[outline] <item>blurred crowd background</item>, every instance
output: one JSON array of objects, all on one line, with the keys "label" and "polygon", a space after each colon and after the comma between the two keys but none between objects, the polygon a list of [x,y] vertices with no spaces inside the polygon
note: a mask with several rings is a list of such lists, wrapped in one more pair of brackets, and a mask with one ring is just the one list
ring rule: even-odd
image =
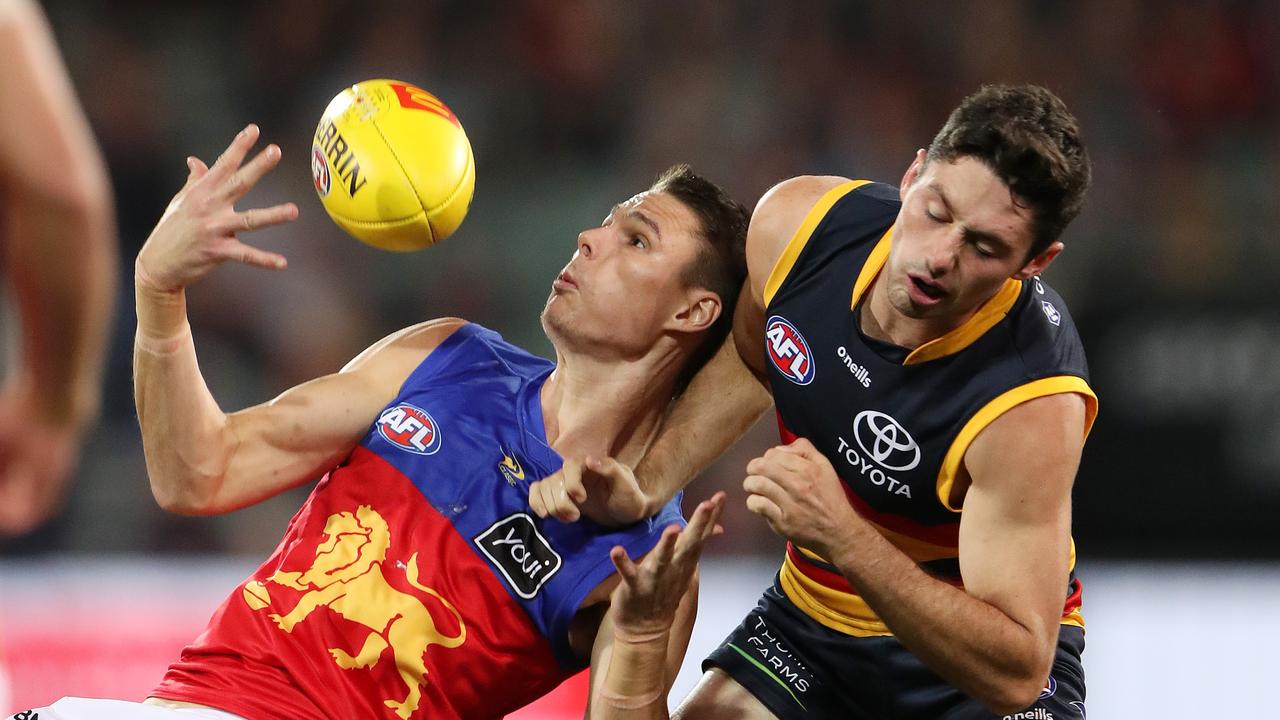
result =
[{"label": "blurred crowd background", "polygon": [[[192,322],[204,374],[225,410],[262,402],[294,384],[334,370],[392,329],[438,315],[464,315],[543,355],[551,352],[536,320],[554,276],[573,251],[575,236],[674,162],[687,162],[751,206],[774,182],[798,174],[839,174],[897,183],[916,149],[925,146],[956,102],[985,82],[1037,82],[1060,94],[1081,120],[1094,164],[1094,184],[1083,213],[1064,237],[1068,249],[1045,278],[1064,294],[1085,340],[1102,409],[1076,484],[1075,537],[1082,557],[1280,557],[1273,517],[1280,511],[1280,182],[1280,4],[1268,0],[1212,2],[992,0],[952,3],[680,0],[645,3],[574,0],[189,3],[59,0],[45,6],[109,164],[118,204],[123,278],[103,410],[62,513],[37,533],[0,542],[0,554],[13,558],[67,554],[264,554],[274,546],[308,488],[222,518],[194,519],[163,514],[150,496],[131,397],[132,259],[185,174],[186,155],[212,160],[241,126],[252,120],[284,150],[284,162],[246,203],[299,202],[303,217],[289,228],[256,234],[256,242],[290,258],[283,274],[226,266],[189,291]],[[479,168],[475,200],[462,230],[439,247],[405,257],[365,248],[329,223],[311,187],[308,154],[319,113],[342,86],[372,77],[392,77],[420,84],[451,105],[469,133]],[[710,552],[767,553],[782,546],[742,505],[739,486],[745,462],[777,440],[767,420],[690,489],[696,499],[730,488],[729,535]]]}]

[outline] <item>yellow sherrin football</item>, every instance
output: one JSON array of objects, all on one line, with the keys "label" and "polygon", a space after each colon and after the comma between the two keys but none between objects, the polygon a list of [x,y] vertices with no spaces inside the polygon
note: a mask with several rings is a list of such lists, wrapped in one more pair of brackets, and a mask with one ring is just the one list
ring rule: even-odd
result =
[{"label": "yellow sherrin football", "polygon": [[329,216],[350,235],[374,247],[396,251],[419,250],[450,236],[463,221],[473,196],[475,177],[474,161],[470,144],[456,115],[436,97],[415,85],[395,80],[378,79],[361,82],[342,90],[327,106],[315,132],[311,162],[315,188]]}]

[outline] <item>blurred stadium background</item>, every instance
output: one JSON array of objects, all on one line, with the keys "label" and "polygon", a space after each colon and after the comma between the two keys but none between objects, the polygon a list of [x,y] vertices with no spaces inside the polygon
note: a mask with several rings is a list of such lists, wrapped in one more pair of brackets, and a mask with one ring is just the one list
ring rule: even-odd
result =
[{"label": "blurred stadium background", "polygon": [[[225,409],[240,408],[337,367],[383,334],[429,316],[463,315],[543,354],[551,352],[535,321],[553,276],[572,252],[575,235],[670,164],[686,161],[751,205],[774,182],[797,173],[842,174],[897,182],[916,148],[925,146],[953,104],[985,81],[1034,81],[1058,91],[1081,118],[1096,178],[1084,212],[1064,237],[1069,249],[1046,276],[1066,297],[1085,339],[1102,410],[1075,487],[1075,535],[1083,565],[1092,717],[1259,717],[1274,674],[1280,566],[1280,330],[1280,4],[1268,0],[1211,2],[992,0],[964,3],[689,0],[635,3],[576,0],[192,3],[58,1],[45,6],[110,166],[118,204],[123,279],[104,410],[62,514],[35,534],[0,542],[0,649],[13,677],[12,708],[48,703],[65,693],[140,698],[231,587],[273,548],[307,488],[226,517],[196,520],[163,514],[150,497],[131,399],[132,258],[184,176],[186,154],[212,159],[241,125],[252,120],[285,151],[283,164],[248,200],[257,205],[297,200],[303,216],[294,226],[257,237],[291,261],[283,275],[226,267],[190,291],[191,315],[205,376]],[[436,93],[455,110],[469,133],[479,167],[475,203],[460,233],[438,248],[410,256],[384,254],[351,241],[327,220],[310,186],[308,152],[315,122],[329,98],[345,85],[371,76],[407,79]],[[691,488],[693,498],[729,488],[728,534],[709,553],[699,642],[714,643],[769,580],[782,543],[742,508],[739,484],[744,463],[777,438],[764,422]],[[565,702],[525,717],[579,717],[581,707]]]}]

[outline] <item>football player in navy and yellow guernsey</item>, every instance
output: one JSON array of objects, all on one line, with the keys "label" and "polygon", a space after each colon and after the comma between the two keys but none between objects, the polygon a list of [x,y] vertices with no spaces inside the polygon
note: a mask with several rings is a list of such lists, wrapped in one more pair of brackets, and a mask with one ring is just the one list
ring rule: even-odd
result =
[{"label": "football player in navy and yellow guernsey", "polygon": [[[1075,118],[1055,95],[1039,86],[987,86],[962,102],[928,148],[917,153],[898,186],[838,177],[797,177],[778,184],[759,201],[746,240],[749,278],[737,309],[733,337],[693,381],[633,476],[625,466],[589,473],[592,483],[622,486],[651,506],[693,476],[768,407],[768,393],[741,391],[754,376],[773,395],[782,442],[746,467],[746,505],[789,541],[782,568],[756,608],[704,663],[704,678],[676,715],[689,718],[835,718],[882,719],[1079,718],[1084,716],[1083,624],[1070,523],[1071,487],[1097,406],[1080,341],[1063,299],[1039,277],[1064,247],[1058,236],[1078,212],[1091,175]],[[531,496],[537,514],[610,516],[582,500],[583,474],[566,470],[543,481]],[[636,665],[618,675],[633,687],[645,686]],[[631,634],[653,631],[653,617],[643,626],[622,628]],[[666,717],[665,708],[654,704],[646,717]],[[598,717],[636,716],[604,710]]]},{"label": "football player in navy and yellow guernsey", "polygon": [[[732,305],[745,277],[747,210],[683,165],[668,170],[651,188],[614,207],[601,226],[581,232],[572,258],[556,279],[540,319],[557,352],[555,364],[509,344],[491,330],[452,317],[414,325],[379,341],[338,372],[291,389],[270,402],[229,414],[218,407],[201,374],[185,309],[185,289],[226,260],[280,270],[285,258],[242,243],[238,234],[295,219],[294,204],[237,212],[234,205],[281,157],[275,144],[244,162],[259,132],[249,125],[212,167],[189,158],[190,175],[137,257],[136,401],[152,489],[160,505],[173,512],[203,515],[226,513],[320,478],[269,559],[225,600],[202,633],[170,668],[145,705],[68,699],[38,712],[40,717],[147,717],[177,710],[217,718],[498,718],[536,699],[582,668],[605,664],[615,640],[608,602],[618,576],[609,555],[670,557],[678,537],[701,542],[713,533],[722,495],[698,505],[684,534],[678,496],[639,522],[618,528],[535,518],[528,511],[528,485],[561,467],[562,457],[609,456],[637,462],[678,389],[729,333]],[[696,597],[685,593],[665,662],[673,679],[687,644]]]}]

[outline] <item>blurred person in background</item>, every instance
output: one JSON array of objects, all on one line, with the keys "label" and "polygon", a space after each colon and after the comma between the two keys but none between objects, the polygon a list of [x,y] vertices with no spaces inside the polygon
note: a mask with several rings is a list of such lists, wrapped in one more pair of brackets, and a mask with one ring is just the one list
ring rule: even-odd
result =
[{"label": "blurred person in background", "polygon": [[[703,664],[703,679],[677,713],[680,717],[891,718],[1075,717],[1084,715],[1083,622],[1071,529],[1071,488],[1096,408],[1082,345],[1061,297],[1038,277],[1065,247],[1058,237],[1082,206],[1092,172],[1076,121],[1061,100],[1042,87],[985,86],[956,107],[927,150],[919,150],[898,186],[835,177],[797,177],[779,184],[760,200],[750,224],[747,247],[749,278],[736,312],[734,334],[681,398],[636,473],[608,459],[566,468],[530,493],[536,514],[615,521],[660,503],[729,445],[774,399],[783,442],[746,467],[747,506],[789,542],[783,568],[756,608]],[[629,666],[615,663],[605,685],[613,696],[648,699],[635,705],[598,703],[596,717],[667,717],[665,698],[653,697],[664,678],[651,663],[655,648],[629,647]],[[665,611],[623,613],[641,620],[619,633],[662,641]]]},{"label": "blurred person in background", "polygon": [[99,411],[104,353],[113,315],[115,276],[115,240],[111,193],[104,164],[40,8],[27,0],[0,0],[0,97],[6,98],[0,117],[0,263],[18,310],[18,353],[9,362],[0,390],[0,536],[29,532],[54,511],[77,462],[81,441]]},{"label": "blurred person in background", "polygon": [[[580,232],[573,258],[555,280],[541,319],[558,352],[556,364],[531,355],[479,325],[449,317],[408,327],[371,346],[341,371],[288,390],[270,402],[227,415],[217,406],[201,375],[186,312],[186,288],[226,261],[283,270],[285,258],[241,243],[239,234],[294,221],[298,211],[292,202],[238,212],[233,207],[281,158],[275,144],[244,162],[259,133],[249,125],[211,168],[190,157],[188,182],[174,198],[135,261],[138,330],[135,340],[136,402],[153,493],[167,511],[212,516],[245,507],[322,476],[272,556],[221,605],[205,632],[182,652],[146,703],[69,698],[28,713],[50,718],[176,716],[269,718],[499,716],[530,703],[582,668],[604,664],[616,639],[607,600],[617,580],[609,549],[666,559],[716,533],[723,493],[697,506],[681,541],[679,494],[650,517],[621,529],[535,520],[527,512],[529,483],[559,468],[561,454],[596,452],[636,463],[675,394],[728,335],[732,304],[745,276],[746,209],[683,165],[668,169],[649,189],[614,207],[601,226]],[[682,596],[666,664],[669,689],[687,645],[697,595]]]},{"label": "blurred person in background", "polygon": [[[115,280],[115,235],[110,188],[104,164],[40,7],[27,0],[0,0],[0,160],[0,269],[16,303],[18,323],[16,353],[9,353],[0,383],[0,538],[31,532],[57,509],[74,471],[84,436],[98,415],[106,345],[112,321]],[[0,707],[8,706],[8,676],[0,664]]]}]

